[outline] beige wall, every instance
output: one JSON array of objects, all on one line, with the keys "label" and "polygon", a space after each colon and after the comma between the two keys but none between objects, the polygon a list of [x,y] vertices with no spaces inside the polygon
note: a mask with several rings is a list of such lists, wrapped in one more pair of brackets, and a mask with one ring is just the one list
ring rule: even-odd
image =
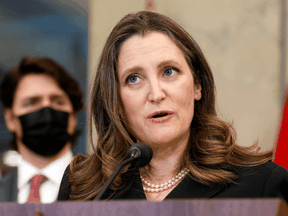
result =
[{"label": "beige wall", "polygon": [[[202,49],[214,73],[217,91],[217,108],[219,116],[228,121],[233,121],[237,132],[238,144],[248,147],[259,138],[259,144],[264,151],[271,148],[275,141],[277,127],[279,119],[280,105],[279,79],[280,67],[279,57],[280,17],[280,8],[279,1],[261,0],[207,0],[203,1],[189,0],[155,0],[155,11],[167,15],[183,26],[194,38]],[[106,39],[113,27],[125,14],[145,9],[145,0],[90,0],[89,32],[89,82],[95,75],[97,61]]]}]

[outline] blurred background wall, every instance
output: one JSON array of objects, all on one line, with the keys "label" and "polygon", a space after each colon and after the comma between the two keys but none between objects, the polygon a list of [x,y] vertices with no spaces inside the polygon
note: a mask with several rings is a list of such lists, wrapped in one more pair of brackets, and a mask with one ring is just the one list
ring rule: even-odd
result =
[{"label": "blurred background wall", "polygon": [[[87,66],[88,44],[88,0],[8,0],[0,0],[0,80],[10,67],[16,65],[23,56],[46,56],[52,58],[62,65],[78,80],[83,91],[86,95],[87,83]],[[86,152],[86,113],[84,110],[78,117],[78,124],[77,128],[84,130],[73,150],[74,154]],[[3,117],[3,108],[1,104],[0,111],[0,151],[6,150],[11,136],[5,125]]]},{"label": "blurred background wall", "polygon": [[[217,107],[218,115],[223,119],[234,123],[237,133],[238,144],[245,146],[251,146],[257,139],[262,150],[268,150],[274,145],[278,135],[278,130],[282,104],[282,99],[287,81],[287,40],[287,0],[216,0],[208,0],[202,1],[192,0],[90,0],[89,5],[89,75],[89,80],[93,80],[99,56],[108,35],[116,23],[126,14],[149,8],[172,18],[186,29],[198,43],[202,49],[214,74],[217,92]],[[88,151],[92,152],[89,144]],[[92,88],[90,82],[88,89]],[[98,136],[94,133],[94,139]]]}]

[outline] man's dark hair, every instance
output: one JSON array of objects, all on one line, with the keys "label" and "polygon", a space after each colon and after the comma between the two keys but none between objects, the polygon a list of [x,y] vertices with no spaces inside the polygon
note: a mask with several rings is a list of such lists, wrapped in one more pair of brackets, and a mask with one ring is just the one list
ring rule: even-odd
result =
[{"label": "man's dark hair", "polygon": [[[23,57],[20,61],[18,65],[10,69],[3,79],[0,86],[0,95],[2,103],[5,108],[12,108],[14,100],[15,92],[20,81],[25,75],[30,74],[42,74],[51,76],[61,88],[66,92],[70,99],[73,107],[74,113],[77,114],[82,111],[84,107],[83,100],[83,94],[81,89],[78,83],[66,70],[66,69],[53,60],[49,58],[45,57]],[[76,131],[74,135],[72,140],[72,144],[75,144],[76,138],[80,135],[80,131]],[[15,134],[11,143],[11,147],[16,150]]]}]

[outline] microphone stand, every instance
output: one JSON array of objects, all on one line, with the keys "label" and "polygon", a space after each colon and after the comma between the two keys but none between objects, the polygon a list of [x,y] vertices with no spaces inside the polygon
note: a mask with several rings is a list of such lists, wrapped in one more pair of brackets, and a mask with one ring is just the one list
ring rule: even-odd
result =
[{"label": "microphone stand", "polygon": [[144,143],[134,143],[129,149],[127,155],[127,159],[119,164],[112,174],[111,175],[100,191],[93,200],[100,200],[103,195],[107,190],[110,185],[114,180],[122,168],[128,164],[133,163],[134,168],[135,167],[143,167],[147,165],[151,160],[153,155],[153,152],[150,146]]},{"label": "microphone stand", "polygon": [[94,199],[95,200],[100,200],[103,195],[107,190],[110,185],[116,177],[122,168],[128,164],[132,163],[134,159],[135,160],[138,159],[138,155],[136,153],[135,157],[130,157],[132,158],[127,159],[118,165],[117,167],[111,175],[100,191]]}]

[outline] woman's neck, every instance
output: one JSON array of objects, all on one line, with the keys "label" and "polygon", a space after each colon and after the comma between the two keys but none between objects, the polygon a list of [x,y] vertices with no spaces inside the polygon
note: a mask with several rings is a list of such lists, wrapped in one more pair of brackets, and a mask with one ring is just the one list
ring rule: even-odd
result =
[{"label": "woman's neck", "polygon": [[[162,184],[166,183],[174,178],[180,170],[181,162],[182,157],[185,150],[188,142],[188,138],[181,142],[177,142],[177,144],[170,144],[159,146],[151,145],[153,152],[153,157],[149,165],[141,169],[140,170],[140,174],[144,180],[152,184],[160,186]],[[161,192],[152,193],[145,191],[145,194],[148,201],[162,201],[177,185],[180,181],[176,182],[178,183]],[[143,189],[148,186],[144,182]]]},{"label": "woman's neck", "polygon": [[182,157],[185,150],[187,146],[188,140],[189,137],[185,137],[181,140],[178,140],[177,144],[176,142],[163,145],[151,145],[153,152],[153,157],[149,165],[142,169],[140,172],[143,177],[149,178],[149,180],[153,183],[152,181],[156,181],[162,183],[166,181],[167,180],[169,180],[175,176],[179,170]]}]

